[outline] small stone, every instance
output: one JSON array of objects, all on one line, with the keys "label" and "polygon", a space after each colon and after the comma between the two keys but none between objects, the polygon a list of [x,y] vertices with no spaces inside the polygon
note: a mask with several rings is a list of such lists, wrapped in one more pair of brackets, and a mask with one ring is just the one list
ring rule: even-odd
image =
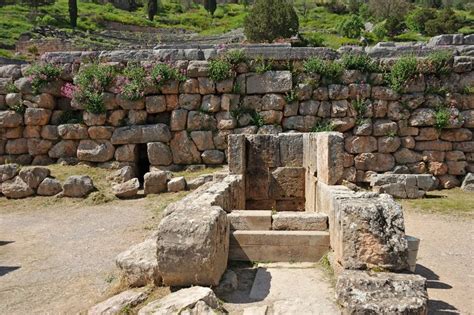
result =
[{"label": "small stone", "polygon": [[67,178],[63,185],[63,193],[65,197],[80,198],[84,197],[94,190],[95,190],[92,179],[86,175],[74,175]]},{"label": "small stone", "polygon": [[144,191],[145,195],[152,194],[158,194],[166,191],[167,189],[167,185],[168,173],[164,171],[157,171],[155,172],[150,172],[145,174],[144,177]]},{"label": "small stone", "polygon": [[20,169],[19,165],[15,164],[3,164],[5,165],[0,165],[0,183],[5,182],[3,181],[9,180],[16,176],[20,170]]},{"label": "small stone", "polygon": [[52,114],[51,110],[44,109],[40,108],[27,108],[24,115],[25,125],[29,125],[38,126],[47,125]]},{"label": "small stone", "polygon": [[4,196],[8,198],[15,199],[25,198],[34,195],[35,191],[21,178],[18,176],[13,179],[5,181],[1,184],[1,190]]},{"label": "small stone", "polygon": [[202,160],[205,164],[214,165],[218,165],[223,163],[225,158],[225,156],[223,152],[218,150],[207,150],[202,153],[201,158],[202,156]]},{"label": "small stone", "polygon": [[26,168],[22,168],[20,171],[18,175],[30,188],[35,189],[37,188],[44,179],[50,175],[50,171],[48,168],[42,167],[30,167]]},{"label": "small stone", "polygon": [[474,192],[474,173],[468,173],[465,177],[462,183],[461,188],[463,190],[469,192]]},{"label": "small stone", "polygon": [[137,177],[123,183],[121,183],[117,184],[112,187],[112,191],[115,196],[122,199],[135,197],[140,187],[140,183]]},{"label": "small stone", "polygon": [[53,196],[59,193],[63,190],[61,184],[57,179],[51,178],[45,178],[38,187],[37,192],[38,195],[43,196]]},{"label": "small stone", "polygon": [[177,178],[172,178],[167,184],[167,188],[169,192],[175,192],[184,191],[186,188],[186,181],[184,177],[175,177]]}]

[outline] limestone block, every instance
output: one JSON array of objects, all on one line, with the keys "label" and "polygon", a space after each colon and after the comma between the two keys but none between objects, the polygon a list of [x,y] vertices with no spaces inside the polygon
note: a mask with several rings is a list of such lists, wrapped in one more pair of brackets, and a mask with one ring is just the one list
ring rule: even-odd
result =
[{"label": "limestone block", "polygon": [[145,174],[144,177],[144,192],[146,195],[149,194],[158,194],[166,191],[167,189],[167,185],[168,173],[164,171],[153,171],[155,172],[150,172]]},{"label": "limestone block", "polygon": [[343,309],[342,314],[410,314],[423,315],[427,314],[428,308],[428,295],[426,287],[426,279],[418,275],[380,272],[352,271],[346,270],[338,277],[336,287],[336,299],[338,303]]},{"label": "limestone block", "polygon": [[218,150],[205,150],[201,155],[201,156],[203,163],[210,165],[218,165],[223,163],[225,159],[225,155],[222,151]]},{"label": "limestone block", "polygon": [[270,230],[272,227],[272,214],[270,210],[234,210],[227,215],[230,225],[231,230]]},{"label": "limestone block", "polygon": [[244,135],[229,135],[228,140],[228,156],[229,170],[230,174],[234,174],[243,175],[246,171],[246,139]]},{"label": "limestone block", "polygon": [[131,198],[136,196],[138,191],[140,187],[140,183],[137,177],[123,183],[119,183],[115,185],[112,187],[112,191],[115,196],[119,198]]},{"label": "limestone block", "polygon": [[23,179],[18,176],[14,178],[9,180],[4,181],[1,185],[1,190],[4,196],[8,198],[15,199],[25,198],[34,195],[35,192],[34,189],[29,186]]},{"label": "limestone block", "polygon": [[320,102],[312,100],[307,100],[309,101],[304,101],[300,103],[299,108],[299,114],[302,115],[311,115],[315,116],[317,115],[320,103]]},{"label": "limestone block", "polygon": [[64,124],[58,126],[58,133],[61,138],[67,140],[77,140],[86,139],[90,136],[88,136],[88,131],[87,127],[81,124]]},{"label": "limestone block", "polygon": [[18,175],[29,187],[33,189],[37,189],[40,184],[44,179],[50,175],[50,171],[48,168],[44,167],[27,167],[21,169]]},{"label": "limestone block", "polygon": [[50,141],[37,138],[31,138],[33,139],[28,139],[28,153],[33,156],[42,155],[47,155],[49,151],[53,144],[54,143]]},{"label": "limestone block", "polygon": [[191,110],[195,110],[198,109],[201,103],[201,95],[199,94],[180,94],[179,97],[179,107],[183,109]]},{"label": "limestone block", "polygon": [[147,145],[147,153],[149,161],[151,165],[161,165],[165,166],[169,165],[173,162],[173,158],[172,153],[169,147],[169,146],[164,143],[160,142],[149,142]]},{"label": "limestone block", "polygon": [[37,194],[41,196],[53,196],[61,192],[62,190],[62,186],[58,179],[51,178],[45,178],[39,185],[37,190]]},{"label": "limestone block", "polygon": [[145,102],[143,98],[136,100],[129,100],[124,98],[121,94],[117,94],[115,100],[116,98],[116,104],[121,108],[125,110],[141,110],[145,108]]},{"label": "limestone block", "polygon": [[220,111],[221,97],[217,95],[205,95],[202,99],[202,103],[200,109],[205,112],[212,113]]},{"label": "limestone block", "polygon": [[186,179],[183,177],[175,177],[177,178],[172,178],[167,184],[167,190],[170,192],[177,192],[186,190]]},{"label": "limestone block", "polygon": [[147,96],[145,99],[146,108],[146,112],[151,114],[163,112],[167,110],[167,106],[166,99],[164,95],[154,95],[152,96]]},{"label": "limestone block", "polygon": [[[90,138],[96,140],[109,140],[112,136],[114,129],[113,127],[109,126],[93,126],[88,128],[88,133]],[[45,129],[43,128],[42,132]]]},{"label": "limestone block", "polygon": [[29,153],[28,152],[28,140],[25,138],[22,138],[18,139],[12,139],[7,141],[5,148],[5,152],[8,154],[12,154],[16,155]]},{"label": "limestone block", "polygon": [[156,236],[146,239],[144,242],[134,245],[117,256],[115,261],[117,266],[121,271],[122,276],[128,286],[135,287],[144,286],[148,284],[152,284],[157,286],[161,285],[161,277],[158,272],[157,251],[157,247]]},{"label": "limestone block", "polygon": [[213,141],[213,136],[211,131],[192,131],[190,135],[192,139],[196,145],[198,149],[198,150],[202,151],[207,150],[211,150],[215,148]]},{"label": "limestone block", "polygon": [[111,160],[114,156],[115,148],[110,141],[104,140],[81,140],[78,146],[77,151],[77,156],[79,160],[94,162],[105,162]]},{"label": "limestone block", "polygon": [[116,145],[119,144],[148,143],[149,142],[169,142],[171,138],[171,134],[168,126],[164,124],[159,123],[153,125],[131,126],[121,127],[115,129],[111,139],[112,144]]},{"label": "limestone block", "polygon": [[199,93],[203,95],[213,94],[216,91],[215,84],[210,78],[206,77],[198,77],[199,89]]},{"label": "limestone block", "polygon": [[3,181],[9,180],[16,176],[20,170],[20,168],[18,164],[3,164],[5,165],[0,165],[0,183],[5,182]]},{"label": "limestone block", "polygon": [[303,166],[303,134],[299,133],[293,133],[289,134],[279,134],[278,138],[279,142],[280,152],[280,158],[281,166],[290,167],[299,167]]},{"label": "limestone block", "polygon": [[170,127],[172,131],[177,131],[184,130],[186,127],[187,117],[188,111],[184,109],[176,109],[171,112],[171,116]]},{"label": "limestone block", "polygon": [[234,83],[234,78],[231,78],[216,82],[216,87],[217,93],[230,93],[233,91]]},{"label": "limestone block", "polygon": [[203,206],[190,204],[185,207],[179,208],[172,212],[161,220],[157,233],[157,247],[158,269],[165,285],[175,286],[206,285],[218,286],[222,274],[226,271],[229,246],[229,223],[225,212],[219,206]]},{"label": "limestone block", "polygon": [[280,166],[280,162],[279,145],[278,137],[271,135],[248,135],[247,138],[247,153],[248,159],[247,164],[253,168],[272,168]]},{"label": "limestone block", "polygon": [[138,289],[130,289],[122,292],[94,306],[88,310],[87,315],[103,315],[120,314],[125,309],[129,309],[134,307],[145,301],[149,295],[149,292],[147,288],[142,288]]},{"label": "limestone block", "polygon": [[262,74],[251,74],[247,76],[247,80],[246,84],[247,88],[247,94],[282,93],[289,92],[292,88],[292,75],[290,71],[269,71]]},{"label": "limestone block", "polygon": [[328,216],[320,213],[302,212],[279,212],[272,215],[272,230],[283,230],[316,231],[323,231],[327,230],[328,226]]},{"label": "limestone block", "polygon": [[345,139],[345,150],[350,153],[368,153],[373,152],[377,150],[377,140],[375,137],[365,136],[350,136]]},{"label": "limestone block", "polygon": [[23,118],[20,114],[15,112],[15,111],[8,110],[6,111],[0,111],[0,128],[14,128],[20,126],[23,122]]},{"label": "limestone block", "polygon": [[342,176],[343,170],[343,162],[340,158],[344,152],[344,139],[342,133],[332,132],[322,132],[316,134],[317,142],[318,157],[317,160],[317,168],[318,180],[322,182],[330,185],[338,183]]},{"label": "limestone block", "polygon": [[188,136],[187,131],[175,132],[172,139],[171,138],[170,147],[172,152],[173,160],[174,164],[197,164],[201,163],[201,156],[194,143]]},{"label": "limestone block", "polygon": [[270,198],[275,199],[287,199],[300,198],[304,197],[305,187],[305,169],[301,167],[279,167],[274,170],[271,174],[269,190],[269,194]]},{"label": "limestone block", "polygon": [[132,162],[136,161],[138,157],[138,153],[137,146],[134,144],[127,144],[125,145],[117,146],[115,152],[114,156],[116,161],[123,162]]},{"label": "limestone block", "polygon": [[88,126],[97,126],[104,125],[106,121],[106,114],[96,114],[85,111],[83,113],[83,119],[84,123]]},{"label": "limestone block", "polygon": [[390,154],[384,153],[361,153],[355,157],[354,161],[356,169],[361,170],[368,171],[383,172],[391,170],[395,167],[395,161],[394,157]]},{"label": "limestone block", "polygon": [[54,158],[76,157],[77,147],[77,142],[72,140],[62,140],[54,145],[49,151],[48,153],[49,157]]},{"label": "limestone block", "polygon": [[95,189],[92,179],[88,176],[73,175],[67,178],[63,185],[63,193],[65,197],[81,198],[87,195]]},{"label": "limestone block", "polygon": [[461,188],[463,190],[469,192],[474,192],[474,174],[472,173],[468,173],[465,177],[462,183]]},{"label": "limestone block", "polygon": [[201,112],[195,111],[190,111],[187,118],[187,130],[213,130],[217,129],[217,120],[213,117],[215,116],[211,115]]}]

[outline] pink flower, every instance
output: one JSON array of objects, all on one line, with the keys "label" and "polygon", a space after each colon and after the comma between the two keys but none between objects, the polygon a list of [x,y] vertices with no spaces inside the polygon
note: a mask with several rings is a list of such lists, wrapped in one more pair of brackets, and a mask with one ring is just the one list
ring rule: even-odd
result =
[{"label": "pink flower", "polygon": [[72,99],[74,94],[76,90],[76,88],[73,84],[69,83],[65,83],[61,88],[61,94],[62,96],[67,98]]}]

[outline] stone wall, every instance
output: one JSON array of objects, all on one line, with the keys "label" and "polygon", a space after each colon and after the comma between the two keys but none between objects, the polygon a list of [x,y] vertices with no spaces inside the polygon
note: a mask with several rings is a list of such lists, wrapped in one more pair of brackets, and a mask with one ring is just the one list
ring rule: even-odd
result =
[{"label": "stone wall", "polygon": [[[283,132],[309,132],[320,123],[329,123],[344,136],[344,152],[337,157],[344,161],[343,179],[354,182],[368,182],[374,173],[392,172],[403,173],[431,173],[437,177],[441,187],[447,188],[459,185],[462,176],[474,170],[474,96],[471,91],[474,84],[473,57],[456,56],[448,74],[425,73],[406,86],[402,92],[397,93],[385,84],[381,73],[365,73],[355,70],[345,70],[338,84],[328,84],[317,75],[312,76],[311,83],[306,83],[288,69],[288,62],[275,62],[273,71],[255,73],[255,60],[236,66],[235,77],[214,83],[209,77],[209,62],[202,60],[181,60],[175,62],[175,66],[186,71],[187,78],[184,82],[169,81],[161,89],[151,88],[146,90],[145,96],[137,101],[127,101],[110,86],[104,94],[107,113],[97,115],[84,111],[83,106],[63,96],[60,89],[66,82],[71,82],[87,55],[94,56],[95,52],[85,53],[69,53],[69,56],[48,54],[48,60],[60,61],[63,71],[58,80],[49,83],[36,95],[24,73],[28,66],[12,65],[0,67],[0,163],[11,162],[40,165],[65,161],[73,163],[79,160],[107,167],[113,160],[125,165],[138,163],[140,145],[147,151],[149,164],[166,170],[193,164],[219,165],[227,162],[227,139],[230,134],[275,134]],[[150,64],[150,55],[140,51],[103,53],[101,59],[118,68],[123,68],[126,62],[119,58],[143,59],[145,64]],[[438,106],[445,106],[450,112],[449,125],[440,130],[435,127]],[[83,123],[63,124],[64,114],[78,113]],[[202,59],[198,50],[186,51],[180,50],[188,59]],[[363,115],[356,110],[356,103],[364,99],[365,109]],[[25,113],[19,113],[10,108],[20,104],[25,105]],[[337,52],[324,48],[327,58],[338,57]],[[301,61],[293,60],[291,70],[301,65]],[[12,85],[18,90],[12,93]]]}]

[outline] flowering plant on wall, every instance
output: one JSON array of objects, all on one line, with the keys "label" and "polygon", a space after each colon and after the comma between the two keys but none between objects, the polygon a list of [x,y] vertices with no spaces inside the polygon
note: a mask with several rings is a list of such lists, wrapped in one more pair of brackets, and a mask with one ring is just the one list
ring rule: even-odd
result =
[{"label": "flowering plant on wall", "polygon": [[105,113],[106,110],[103,98],[103,94],[105,90],[111,83],[114,80],[116,73],[115,69],[111,65],[97,64],[92,64],[81,67],[78,74],[74,79],[76,86],[73,92],[73,99],[78,102],[84,103],[84,107],[86,111],[96,114]]},{"label": "flowering plant on wall", "polygon": [[53,64],[33,64],[26,72],[27,77],[28,75],[28,79],[31,83],[33,94],[39,94],[42,87],[49,82],[57,80],[61,73],[61,68]]},{"label": "flowering plant on wall", "polygon": [[160,63],[155,65],[151,71],[151,77],[156,84],[160,87],[164,85],[167,82],[171,80],[182,81],[186,81],[186,70],[180,70],[173,67],[167,63]]},{"label": "flowering plant on wall", "polygon": [[144,68],[138,63],[128,63],[121,73],[122,74],[117,75],[115,82],[115,86],[117,87],[116,92],[120,94],[125,99],[132,101],[138,100],[144,96],[144,90],[148,81],[146,72]]}]

